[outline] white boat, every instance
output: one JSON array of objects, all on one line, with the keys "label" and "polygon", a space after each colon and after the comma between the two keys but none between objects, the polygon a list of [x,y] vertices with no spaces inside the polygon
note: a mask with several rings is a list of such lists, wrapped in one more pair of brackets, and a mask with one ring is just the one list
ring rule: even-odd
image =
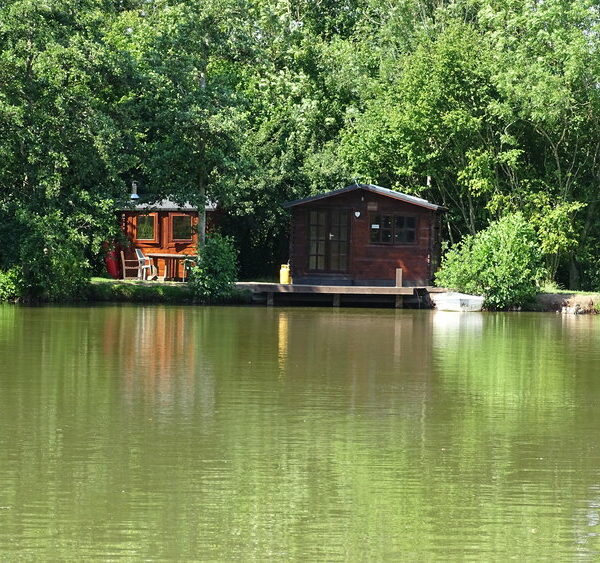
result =
[{"label": "white boat", "polygon": [[434,302],[436,309],[441,311],[474,312],[481,311],[483,306],[484,300],[483,296],[470,295],[456,292],[448,292],[446,293],[430,294],[430,298]]}]

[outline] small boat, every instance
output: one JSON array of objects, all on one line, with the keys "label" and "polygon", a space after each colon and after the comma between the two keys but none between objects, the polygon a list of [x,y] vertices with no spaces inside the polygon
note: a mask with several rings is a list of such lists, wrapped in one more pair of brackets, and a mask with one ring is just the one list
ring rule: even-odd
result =
[{"label": "small boat", "polygon": [[430,297],[434,303],[437,310],[444,311],[467,312],[474,312],[481,311],[483,306],[484,300],[483,296],[470,295],[456,292],[449,292],[445,293],[431,294]]}]

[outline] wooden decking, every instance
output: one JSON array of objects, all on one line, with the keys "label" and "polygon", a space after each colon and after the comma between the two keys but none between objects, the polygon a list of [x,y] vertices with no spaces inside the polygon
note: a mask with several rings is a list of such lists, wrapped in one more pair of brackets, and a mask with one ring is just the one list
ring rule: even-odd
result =
[{"label": "wooden decking", "polygon": [[339,307],[343,300],[347,301],[376,304],[391,303],[397,308],[404,307],[404,297],[414,297],[419,300],[431,293],[439,293],[447,290],[434,287],[361,286],[286,284],[282,284],[262,282],[237,282],[236,288],[250,291],[259,300],[264,299],[267,305],[273,305],[278,296],[285,296],[287,301],[308,301],[312,299],[325,303],[330,297],[333,307]]}]

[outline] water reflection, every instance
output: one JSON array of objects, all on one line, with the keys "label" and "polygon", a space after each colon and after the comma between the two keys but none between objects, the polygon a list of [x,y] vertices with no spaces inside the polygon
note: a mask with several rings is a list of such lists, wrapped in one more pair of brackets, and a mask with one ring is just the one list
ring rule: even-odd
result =
[{"label": "water reflection", "polygon": [[596,555],[598,544],[597,540],[598,522],[593,517],[581,522],[579,503],[589,504],[588,491],[597,489],[600,480],[595,438],[587,430],[599,427],[600,421],[592,398],[598,391],[598,319],[588,317],[584,318],[528,314],[518,315],[461,315],[440,317],[438,312],[434,317],[435,365],[444,402],[453,405],[455,412],[451,419],[454,446],[459,454],[454,461],[461,470],[477,474],[476,481],[489,483],[480,497],[488,504],[487,514],[505,522],[504,526],[519,545],[522,555],[533,552],[536,545],[546,542],[563,547],[576,538],[585,537],[587,551],[581,546],[576,550],[579,554]]},{"label": "water reflection", "polygon": [[9,557],[42,558],[251,559],[421,559],[594,557],[598,547],[599,451],[596,445],[600,422],[595,402],[599,389],[597,368],[600,357],[598,319],[544,315],[433,314],[425,311],[164,307],[43,308],[25,309],[2,307],[0,311],[0,361],[11,367],[0,373],[0,549]]},{"label": "water reflection", "polygon": [[278,312],[278,360],[280,372],[283,376],[286,370],[288,357],[289,327],[288,320],[288,314],[286,311]]}]

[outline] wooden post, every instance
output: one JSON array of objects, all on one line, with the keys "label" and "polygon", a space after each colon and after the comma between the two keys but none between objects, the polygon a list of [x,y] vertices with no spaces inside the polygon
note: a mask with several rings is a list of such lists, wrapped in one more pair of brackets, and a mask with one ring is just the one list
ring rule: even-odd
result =
[{"label": "wooden post", "polygon": [[272,292],[268,292],[267,295],[267,305],[268,307],[272,307],[274,303],[274,293]]},{"label": "wooden post", "polygon": [[396,295],[395,298],[395,308],[398,309],[402,309],[403,307],[403,295]]},{"label": "wooden post", "polygon": [[339,308],[340,306],[340,294],[333,294],[333,307]]},{"label": "wooden post", "polygon": [[402,287],[403,283],[403,272],[402,268],[396,268],[396,272],[395,285],[397,287]]}]

